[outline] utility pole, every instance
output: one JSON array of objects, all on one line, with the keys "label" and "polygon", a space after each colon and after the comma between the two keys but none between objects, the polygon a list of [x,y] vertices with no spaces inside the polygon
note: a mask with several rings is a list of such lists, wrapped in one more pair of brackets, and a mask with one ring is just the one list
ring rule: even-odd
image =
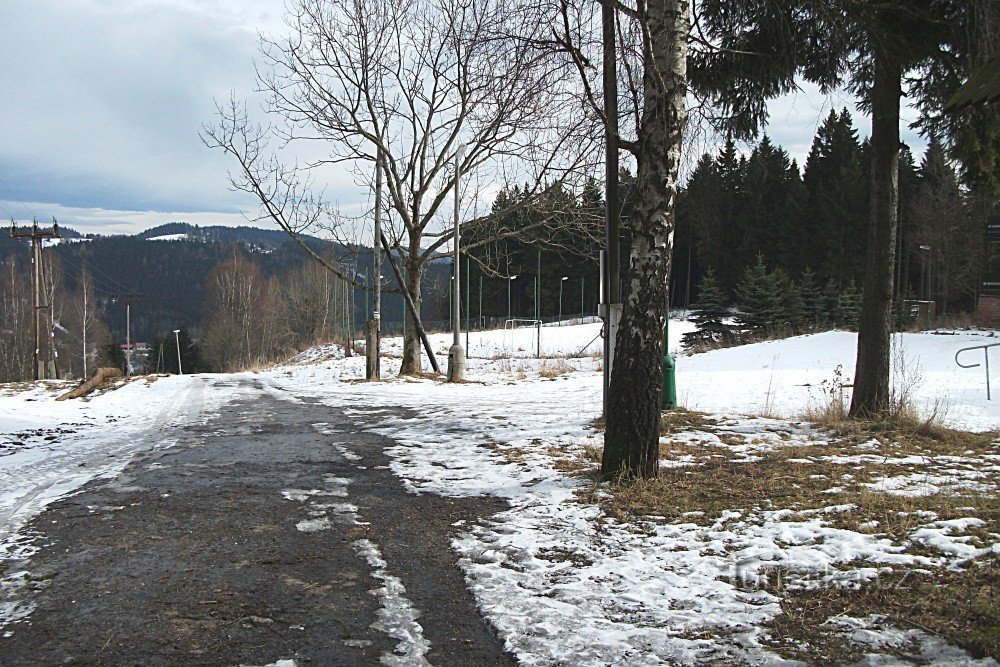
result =
[{"label": "utility pole", "polygon": [[374,364],[369,379],[380,379],[381,298],[381,289],[382,275],[381,270],[382,260],[380,238],[381,234],[382,180],[381,168],[377,166],[376,180],[375,215],[375,237],[373,245],[374,285],[373,299],[371,316],[373,323],[372,327],[373,333]]},{"label": "utility pole", "polygon": [[460,332],[461,318],[460,314],[461,294],[460,230],[460,190],[461,164],[465,149],[464,143],[457,148],[455,157],[454,204],[454,242],[452,288],[452,321],[453,343],[449,351],[449,362],[447,378],[449,382],[461,382],[465,380],[466,360],[465,349],[461,346]]},{"label": "utility pole", "polygon": [[351,288],[347,280],[343,280],[343,325],[345,349],[345,357],[353,357],[353,346],[352,317],[350,291]]},{"label": "utility pole", "polygon": [[86,271],[86,266],[84,265],[81,277],[83,292],[83,307],[82,330],[82,342],[83,346],[82,353],[82,379],[86,381],[88,374],[88,352],[87,341],[88,319],[88,275]]},{"label": "utility pole", "polygon": [[559,288],[559,295],[558,318],[558,326],[562,326],[562,312],[563,290],[563,286],[564,282],[568,280],[568,276],[561,277]]},{"label": "utility pole", "polygon": [[132,349],[130,331],[130,312],[131,304],[143,299],[143,295],[139,293],[130,293],[123,295],[112,295],[112,302],[121,302],[125,304],[126,308],[126,377],[131,377],[132,373]]},{"label": "utility pole", "polygon": [[602,5],[603,80],[606,152],[606,227],[605,250],[606,259],[603,265],[601,314],[604,320],[604,381],[603,385],[604,405],[603,414],[607,414],[608,393],[614,359],[617,332],[621,313],[619,246],[619,146],[616,5],[605,1]]},{"label": "utility pole", "polygon": [[535,319],[541,321],[541,306],[540,302],[541,290],[541,252],[539,248],[537,251],[537,262],[535,288]]},{"label": "utility pole", "polygon": [[471,279],[471,258],[467,253],[466,270],[466,294],[465,305],[466,311],[465,344],[467,354],[469,350],[469,334],[471,327],[471,312],[470,301]]},{"label": "utility pole", "polygon": [[[179,371],[179,375],[183,375],[180,344],[179,343],[179,337],[180,329],[173,331],[175,335],[175,341],[177,353],[178,367]],[[162,343],[161,345],[161,355],[162,353]]]},{"label": "utility pole", "polygon": [[[11,237],[16,238],[30,238],[32,245],[32,256],[33,268],[32,281],[34,312],[34,376],[35,380],[58,379],[58,370],[56,364],[56,353],[54,341],[54,333],[51,326],[51,316],[44,319],[49,323],[48,334],[44,334],[42,311],[47,310],[51,313],[51,305],[46,303],[42,265],[42,241],[46,238],[60,238],[58,224],[53,217],[53,225],[51,230],[43,230],[38,227],[37,221],[33,221],[30,231],[18,231],[12,219],[11,226]],[[45,341],[45,348],[43,353],[43,337]]]},{"label": "utility pole", "polygon": [[512,320],[512,302],[511,289],[512,281],[518,277],[517,275],[513,275],[507,277],[508,293],[508,320]]},{"label": "utility pole", "polygon": [[367,325],[366,348],[366,380],[377,380],[381,378],[380,372],[381,300],[381,268],[382,262],[380,238],[382,233],[381,228],[383,176],[382,171],[382,153],[379,147],[376,157],[374,220],[373,264],[374,282],[372,304],[369,321]]}]

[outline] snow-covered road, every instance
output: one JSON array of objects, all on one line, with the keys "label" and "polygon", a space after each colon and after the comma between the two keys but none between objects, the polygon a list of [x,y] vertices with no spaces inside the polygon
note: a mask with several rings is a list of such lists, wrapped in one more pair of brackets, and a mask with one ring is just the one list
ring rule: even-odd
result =
[{"label": "snow-covered road", "polygon": [[226,398],[219,394],[206,396],[204,379],[194,376],[134,380],[116,391],[98,395],[87,401],[54,401],[59,392],[40,384],[30,391],[0,395],[0,557],[8,556],[23,542],[16,537],[19,528],[53,501],[72,493],[92,479],[116,476],[139,450],[170,445],[169,427],[173,424],[194,422]]}]

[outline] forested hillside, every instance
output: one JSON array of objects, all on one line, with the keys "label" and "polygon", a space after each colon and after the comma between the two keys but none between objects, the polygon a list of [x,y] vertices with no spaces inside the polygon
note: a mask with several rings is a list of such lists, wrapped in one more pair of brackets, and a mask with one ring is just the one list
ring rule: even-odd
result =
[{"label": "forested hillside", "polygon": [[[306,344],[344,334],[344,327],[360,327],[367,308],[365,291],[328,278],[282,231],[252,228],[198,227],[176,222],[133,235],[83,236],[73,229],[61,228],[59,241],[45,243],[44,256],[46,300],[52,302],[52,320],[61,373],[77,376],[83,371],[83,322],[86,318],[88,369],[98,364],[121,365],[118,345],[126,341],[126,307],[119,297],[142,295],[131,307],[131,341],[173,344],[172,331],[180,328],[197,360],[189,370],[213,370],[266,362]],[[0,381],[30,378],[33,337],[30,243],[0,233],[0,328],[5,334],[0,343]],[[319,254],[333,258],[356,273],[360,284],[366,284],[372,263],[371,249],[344,246],[309,237],[304,240]],[[252,302],[241,305],[249,310],[237,313],[221,290],[220,280],[236,265],[240,280],[255,279],[246,285]],[[222,349],[234,316],[243,317],[259,342],[233,352]],[[401,297],[388,293],[383,302],[383,316],[388,324],[402,322]],[[427,282],[439,284],[447,264],[434,263]],[[192,346],[207,344],[204,356]]]},{"label": "forested hillside", "polygon": [[[745,279],[755,271],[778,272],[774,280],[788,282],[792,291],[811,290],[817,285],[831,294],[834,302],[843,292],[847,300],[855,303],[862,280],[868,224],[871,152],[867,139],[860,138],[848,111],[831,112],[818,129],[804,165],[800,165],[766,136],[746,154],[727,141],[716,154],[703,154],[678,195],[670,300],[675,308],[699,303],[699,286],[708,271],[713,271],[717,298],[738,306]],[[970,311],[982,280],[986,223],[1000,216],[994,200],[977,198],[963,188],[939,141],[932,140],[918,165],[906,144],[900,147],[900,222],[897,297],[937,299],[940,313]],[[535,276],[541,275],[541,315],[556,316],[561,282],[564,313],[579,313],[582,292],[586,312],[596,313],[600,236],[587,239],[540,238],[532,242],[509,241],[474,253],[488,270],[472,265],[472,312],[478,315],[478,278],[484,275],[483,312],[486,316],[507,315],[509,274],[519,276],[510,283],[511,309],[516,316],[535,316]],[[566,215],[585,216],[602,225],[603,203],[598,187],[591,187],[567,204],[565,192],[554,197]],[[543,199],[498,224],[523,225],[557,205]],[[624,225],[631,211],[632,174],[622,174]],[[520,195],[517,189],[502,193],[496,210],[502,210]],[[628,229],[623,230],[623,257],[629,252]]]}]

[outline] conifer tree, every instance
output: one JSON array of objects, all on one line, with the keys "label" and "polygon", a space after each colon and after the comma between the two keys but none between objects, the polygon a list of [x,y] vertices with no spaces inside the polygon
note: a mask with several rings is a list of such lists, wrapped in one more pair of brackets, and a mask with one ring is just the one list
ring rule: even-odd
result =
[{"label": "conifer tree", "polygon": [[837,326],[852,330],[857,330],[858,326],[861,306],[861,295],[854,280],[851,280],[838,297],[837,308]]},{"label": "conifer tree", "polygon": [[750,336],[763,336],[783,327],[789,318],[784,299],[785,295],[781,281],[781,276],[768,270],[762,255],[758,255],[756,262],[745,269],[737,290],[737,303],[740,313],[738,319]]},{"label": "conifer tree", "polygon": [[841,113],[832,111],[818,129],[806,161],[804,178],[808,210],[804,226],[809,235],[811,245],[824,262],[818,267],[822,278],[834,277],[838,282],[850,278],[861,279],[864,259],[863,245],[867,220],[867,198],[868,184],[858,136],[849,112],[844,108]]},{"label": "conifer tree", "polygon": [[824,315],[823,323],[824,327],[830,326],[835,327],[839,325],[840,300],[841,292],[833,278],[829,278],[824,286],[823,291]]},{"label": "conifer tree", "polygon": [[805,322],[804,302],[798,285],[779,267],[771,274],[781,293],[785,314],[784,320],[775,323],[775,328],[784,330],[789,333],[796,333],[802,330]]},{"label": "conifer tree", "polygon": [[827,317],[827,313],[823,291],[816,280],[815,274],[810,266],[806,266],[799,278],[797,285],[802,304],[802,310],[803,326],[808,330],[820,330]]},{"label": "conifer tree", "polygon": [[686,333],[682,338],[684,345],[689,348],[728,344],[733,338],[733,327],[725,321],[730,317],[729,308],[729,300],[716,278],[714,271],[710,267],[699,284],[699,296],[695,311],[691,318],[698,328],[694,331]]}]

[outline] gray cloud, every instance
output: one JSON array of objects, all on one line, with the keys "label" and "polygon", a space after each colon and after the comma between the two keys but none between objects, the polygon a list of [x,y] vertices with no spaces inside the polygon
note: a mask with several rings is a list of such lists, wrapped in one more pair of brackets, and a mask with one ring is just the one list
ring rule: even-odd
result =
[{"label": "gray cloud", "polygon": [[[7,0],[0,28],[0,153],[0,216],[21,218],[58,216],[89,231],[140,229],[172,219],[240,225],[240,212],[257,210],[251,198],[229,190],[226,173],[231,165],[226,157],[203,146],[197,133],[214,115],[213,99],[227,98],[231,91],[255,104],[253,61],[257,54],[258,32],[283,32],[284,0]],[[816,128],[831,108],[855,108],[850,96],[825,97],[807,85],[803,93],[773,101],[769,135],[802,164]],[[327,187],[326,196],[348,208],[360,206],[367,198],[346,168],[327,168],[317,175]],[[903,137],[920,154],[924,142],[906,130]],[[867,117],[854,113],[862,137],[870,132]],[[295,149],[306,159],[317,157],[317,145]]]},{"label": "gray cloud", "polygon": [[0,71],[0,198],[58,203],[71,206],[187,211],[206,210],[236,211],[248,202],[226,189],[226,160],[202,146],[198,134],[201,124],[213,118],[213,98],[226,97],[231,89],[245,95],[253,86],[252,59],[256,53],[257,35],[237,13],[228,14],[222,4],[199,10],[181,3],[60,1],[46,0],[39,2],[16,2],[6,11],[0,41],[0,56],[5,64]]}]

